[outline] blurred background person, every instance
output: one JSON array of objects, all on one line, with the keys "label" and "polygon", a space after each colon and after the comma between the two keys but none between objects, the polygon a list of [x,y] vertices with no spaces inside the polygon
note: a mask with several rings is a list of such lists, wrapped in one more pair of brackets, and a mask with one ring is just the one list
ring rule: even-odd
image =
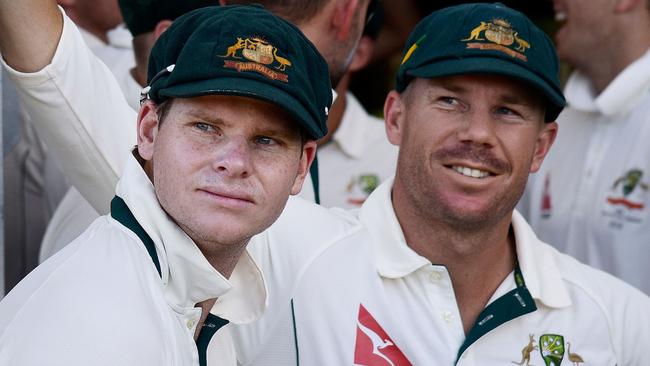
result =
[{"label": "blurred background person", "polygon": [[576,68],[564,88],[568,106],[558,120],[560,129],[553,149],[539,171],[531,180],[521,206],[529,221],[542,240],[556,245],[561,250],[590,265],[609,272],[650,294],[650,224],[650,100],[650,2],[646,0],[554,0],[555,16],[562,25],[555,36],[560,59]]},{"label": "blurred background person", "polygon": [[[59,166],[62,162],[56,162],[50,155],[46,146],[42,141],[28,114],[19,104],[15,88],[3,77],[3,128],[6,132],[4,139],[4,193],[5,292],[9,290],[38,264],[40,246],[46,227],[59,203],[70,186],[60,171]],[[131,37],[125,29],[117,26],[123,22],[117,5],[117,0],[61,0],[57,2],[80,27],[84,40],[96,55],[101,58],[108,67],[125,76],[134,63],[131,47]]]}]

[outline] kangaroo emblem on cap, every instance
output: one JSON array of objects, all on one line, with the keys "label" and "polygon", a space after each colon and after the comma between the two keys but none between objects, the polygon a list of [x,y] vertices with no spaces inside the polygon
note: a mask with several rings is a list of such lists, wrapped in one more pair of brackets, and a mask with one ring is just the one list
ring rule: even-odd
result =
[{"label": "kangaroo emblem on cap", "polygon": [[[497,18],[489,22],[485,22],[481,21],[480,24],[471,30],[469,37],[460,40],[463,42],[474,41],[489,41],[487,42],[473,42],[467,43],[467,49],[493,50],[500,51],[523,61],[527,61],[527,57],[523,53],[532,46],[529,42],[519,37],[519,32],[517,32],[507,20]],[[509,47],[516,43],[517,46],[514,49]]]},{"label": "kangaroo emblem on cap", "polygon": [[[225,60],[223,67],[237,70],[238,72],[249,71],[255,72],[263,75],[273,80],[288,82],[288,75],[281,71],[286,71],[287,67],[292,67],[292,62],[288,59],[278,55],[278,48],[273,45],[259,36],[244,38],[237,37],[237,42],[227,48],[226,54],[218,56],[222,58],[229,58],[232,60]],[[240,61],[235,61],[231,59],[241,59],[243,58],[252,62]],[[267,66],[273,66],[274,70]]]}]

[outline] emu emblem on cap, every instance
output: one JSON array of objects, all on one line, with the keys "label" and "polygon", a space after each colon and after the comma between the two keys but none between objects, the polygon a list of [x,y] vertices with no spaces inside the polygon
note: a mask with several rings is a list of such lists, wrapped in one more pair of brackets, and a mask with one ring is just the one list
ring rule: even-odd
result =
[{"label": "emu emblem on cap", "polygon": [[[527,61],[527,57],[523,53],[531,46],[529,42],[519,37],[519,33],[515,30],[509,22],[503,19],[494,19],[490,22],[481,22],[478,26],[471,30],[469,37],[460,40],[464,42],[473,41],[489,41],[487,42],[471,42],[466,44],[468,49],[497,50],[519,59],[523,61]],[[511,47],[516,43],[516,47],[512,48]]]},{"label": "emu emblem on cap", "polygon": [[[220,55],[219,57],[231,59],[224,61],[224,67],[234,69],[239,72],[246,71],[250,71],[259,73],[273,80],[288,82],[288,74],[281,72],[292,66],[291,61],[277,54],[278,50],[275,46],[264,40],[259,37],[253,37],[245,39],[238,37],[236,42],[232,45],[228,47],[225,55]],[[252,62],[240,61],[234,61],[233,59],[241,59],[243,58]]]}]

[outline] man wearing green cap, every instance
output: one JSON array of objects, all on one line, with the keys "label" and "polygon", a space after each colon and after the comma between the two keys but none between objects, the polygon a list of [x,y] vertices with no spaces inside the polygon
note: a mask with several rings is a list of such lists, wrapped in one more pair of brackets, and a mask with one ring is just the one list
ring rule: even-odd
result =
[{"label": "man wearing green cap", "polygon": [[[192,10],[205,6],[214,5],[214,0],[191,0],[180,2],[169,0],[146,1],[140,0],[120,0],[119,7],[129,32],[133,39],[132,43],[133,47],[130,53],[131,63],[118,73],[113,70],[113,74],[119,83],[127,103],[135,112],[140,108],[139,99],[142,88],[146,86],[148,57],[155,42],[177,17]],[[39,263],[53,255],[84,231],[100,214],[82,195],[76,188],[72,185],[65,194],[47,227],[39,252]],[[135,144],[135,135],[132,128],[110,129],[111,135],[101,135],[100,139],[107,139],[127,141],[131,144]],[[79,73],[66,73],[66,78],[71,83],[87,83],[87,78]],[[92,79],[101,84],[102,76],[101,71],[95,71]],[[77,97],[76,93],[84,93],[75,87],[75,91],[69,98],[73,100],[82,99]],[[45,122],[45,126],[51,126],[51,116]],[[66,121],[70,130],[74,129],[73,123]],[[51,140],[52,144],[57,145],[57,140]],[[135,64],[132,62],[135,54]],[[54,97],[48,101],[53,102]],[[72,180],[73,184],[78,181]]]},{"label": "man wearing green cap", "polygon": [[[384,107],[388,139],[400,148],[395,178],[374,190],[357,215],[366,230],[321,250],[296,271],[300,274],[290,305],[279,310],[272,305],[259,322],[237,328],[235,338],[240,362],[245,365],[288,364],[321,365],[547,365],[588,364],[629,366],[646,364],[646,340],[650,338],[650,299],[617,279],[582,264],[538,240],[528,224],[514,208],[523,191],[529,174],[539,169],[554,140],[558,127],[554,120],[565,105],[558,79],[558,64],[554,48],[548,37],[522,14],[498,4],[467,4],[440,10],[425,18],[410,35],[397,77],[397,88],[389,94]],[[302,247],[300,243],[286,242],[295,248],[275,247],[268,256],[278,258]]]},{"label": "man wearing green cap", "polygon": [[[25,278],[0,304],[0,365],[206,365],[206,348],[215,332],[221,332],[216,364],[236,364],[225,324],[249,323],[259,317],[266,307],[266,287],[259,267],[244,249],[250,238],[268,227],[279,216],[289,195],[298,193],[315,153],[315,140],[326,134],[326,117],[332,98],[326,63],[314,47],[295,26],[258,7],[205,7],[178,18],[157,42],[151,54],[147,86],[137,120],[138,143],[128,160],[109,214],[96,220],[84,234]],[[10,48],[5,58],[15,55]]]}]

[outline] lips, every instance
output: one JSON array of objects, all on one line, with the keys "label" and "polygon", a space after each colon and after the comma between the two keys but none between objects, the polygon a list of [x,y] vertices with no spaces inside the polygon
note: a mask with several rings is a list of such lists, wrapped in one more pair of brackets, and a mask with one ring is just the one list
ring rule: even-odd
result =
[{"label": "lips", "polygon": [[239,191],[219,189],[211,187],[206,188],[198,188],[199,191],[211,196],[216,199],[223,202],[227,203],[240,204],[254,204],[255,202],[253,198],[250,194],[243,192]]}]

